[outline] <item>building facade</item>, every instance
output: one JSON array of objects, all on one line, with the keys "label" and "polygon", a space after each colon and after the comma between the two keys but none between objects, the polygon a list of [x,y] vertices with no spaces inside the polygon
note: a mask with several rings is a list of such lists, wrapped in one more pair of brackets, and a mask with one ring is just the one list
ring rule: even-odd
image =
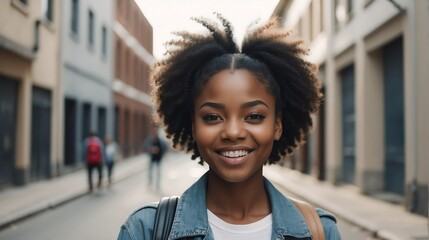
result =
[{"label": "building facade", "polygon": [[95,0],[73,0],[64,2],[61,9],[62,17],[61,25],[62,29],[61,46],[61,64],[60,68],[62,96],[61,125],[62,133],[59,137],[60,151],[59,157],[62,161],[63,171],[81,166],[84,161],[81,154],[83,141],[90,131],[95,131],[99,137],[103,139],[105,135],[113,135],[114,113],[112,91],[114,54],[113,47],[113,34],[114,8],[113,1]]},{"label": "building facade", "polygon": [[344,0],[281,0],[273,14],[282,17],[282,24],[285,28],[293,29],[297,36],[301,37],[310,51],[308,59],[319,65],[319,72],[322,88],[325,94],[325,101],[320,110],[313,118],[314,124],[313,131],[309,134],[307,143],[292,158],[297,162],[299,170],[313,174],[334,184],[353,184],[363,193],[389,201],[402,203],[408,210],[427,216],[428,212],[429,153],[427,145],[429,141],[429,98],[426,93],[429,88],[429,70],[427,66],[429,59],[429,29],[426,25],[429,21],[429,1],[403,0],[387,1],[365,0],[348,1]]},{"label": "building facade", "polygon": [[152,105],[148,81],[149,69],[150,65],[153,61],[153,32],[152,27],[134,0],[115,0],[115,16],[114,30],[115,52],[114,82],[113,84],[115,111],[115,120],[114,135],[120,145],[125,156],[135,155],[143,150],[143,142],[149,131],[152,119]]},{"label": "building facade", "polygon": [[152,49],[153,34],[152,27],[134,0],[72,0],[68,1],[38,0],[29,1],[19,0],[6,0],[0,2],[0,188],[6,187],[58,176],[83,166],[82,143],[90,131],[95,131],[102,138],[108,134],[119,142],[126,157],[142,152],[143,142],[151,126],[152,106],[148,81],[149,65],[153,62]]},{"label": "building facade", "polygon": [[58,161],[57,157],[58,143],[54,140],[58,133],[58,113],[60,106],[57,100],[60,92],[59,85],[58,65],[59,59],[58,50],[60,34],[60,2],[49,0],[24,1],[20,0],[8,0],[0,2],[0,137],[0,187],[15,185],[21,185],[29,182],[52,177],[58,173]]}]

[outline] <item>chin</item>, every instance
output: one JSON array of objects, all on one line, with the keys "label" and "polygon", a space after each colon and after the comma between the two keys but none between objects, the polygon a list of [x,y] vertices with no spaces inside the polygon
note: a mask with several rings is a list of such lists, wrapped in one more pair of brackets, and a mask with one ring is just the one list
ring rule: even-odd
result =
[{"label": "chin", "polygon": [[[227,172],[223,172],[219,174],[217,172],[213,172],[217,177],[226,182],[231,183],[241,183],[246,181],[256,176],[257,176],[258,172],[253,173],[240,171],[228,170]],[[262,175],[262,170],[261,172],[261,177]]]}]

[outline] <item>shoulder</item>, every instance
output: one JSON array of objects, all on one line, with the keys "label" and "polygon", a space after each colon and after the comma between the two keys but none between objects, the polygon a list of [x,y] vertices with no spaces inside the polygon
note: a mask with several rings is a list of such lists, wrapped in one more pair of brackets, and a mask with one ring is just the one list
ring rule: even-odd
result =
[{"label": "shoulder", "polygon": [[336,217],[331,213],[323,209],[317,208],[316,207],[316,212],[317,212],[321,220],[324,230],[326,239],[330,239],[337,240],[341,239],[336,223],[337,223]]},{"label": "shoulder", "polygon": [[130,215],[121,227],[121,229],[118,238],[122,240],[129,239],[151,239],[151,235],[153,230],[153,228],[157,207],[157,203],[151,203],[153,204],[148,204],[136,210],[132,213]]}]

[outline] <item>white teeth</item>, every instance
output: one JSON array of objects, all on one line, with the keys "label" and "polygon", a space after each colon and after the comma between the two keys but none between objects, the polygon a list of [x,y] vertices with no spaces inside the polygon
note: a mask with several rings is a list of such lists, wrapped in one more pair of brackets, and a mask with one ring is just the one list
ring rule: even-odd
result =
[{"label": "white teeth", "polygon": [[246,150],[238,150],[236,151],[229,151],[221,152],[221,155],[227,157],[234,158],[246,156],[249,152]]}]

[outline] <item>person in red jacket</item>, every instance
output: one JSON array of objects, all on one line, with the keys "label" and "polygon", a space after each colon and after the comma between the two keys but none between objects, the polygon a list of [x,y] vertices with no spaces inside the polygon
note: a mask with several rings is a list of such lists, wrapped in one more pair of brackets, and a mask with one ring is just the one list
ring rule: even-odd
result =
[{"label": "person in red jacket", "polygon": [[104,146],[101,140],[97,136],[96,132],[91,131],[86,139],[84,140],[82,148],[82,156],[86,163],[87,168],[88,176],[89,191],[92,192],[93,190],[92,173],[95,168],[98,172],[98,183],[97,185],[100,189],[102,185],[102,179],[103,175],[102,173],[102,169],[104,158]]}]

